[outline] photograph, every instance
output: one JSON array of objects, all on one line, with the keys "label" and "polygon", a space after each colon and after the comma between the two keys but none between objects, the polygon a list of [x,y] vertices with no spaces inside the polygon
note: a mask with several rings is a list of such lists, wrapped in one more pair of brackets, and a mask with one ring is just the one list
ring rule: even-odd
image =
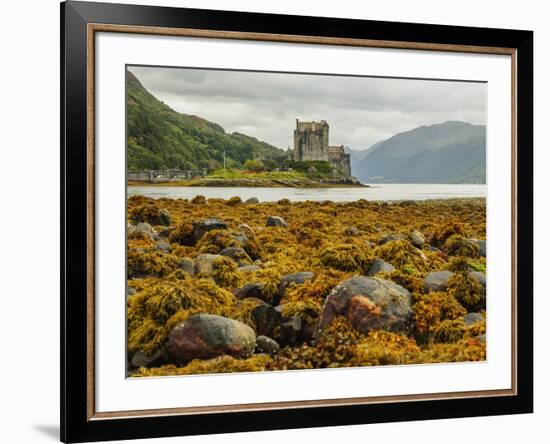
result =
[{"label": "photograph", "polygon": [[178,66],[126,65],[126,293],[116,297],[126,298],[126,376],[130,378],[273,371],[312,370],[375,366],[455,364],[486,360],[486,269],[487,207],[486,170],[487,82],[379,77],[353,75],[235,70]]}]

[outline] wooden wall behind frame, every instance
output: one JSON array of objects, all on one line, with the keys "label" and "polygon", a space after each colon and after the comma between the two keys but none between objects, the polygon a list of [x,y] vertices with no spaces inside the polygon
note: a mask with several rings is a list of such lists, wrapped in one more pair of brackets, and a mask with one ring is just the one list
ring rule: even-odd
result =
[{"label": "wooden wall behind frame", "polygon": [[[69,379],[67,372],[68,359],[67,318],[69,311],[65,285],[62,289],[62,429],[62,439],[70,436],[79,440],[113,439],[154,436],[168,436],[199,433],[331,425],[330,421],[318,417],[312,421],[301,415],[287,416],[290,411],[319,412],[320,407],[327,413],[337,406],[357,407],[379,405],[382,411],[385,405],[429,401],[433,407],[392,418],[382,417],[373,410],[369,418],[339,418],[333,425],[456,416],[438,408],[434,405],[454,398],[456,404],[475,398],[481,407],[486,399],[490,411],[473,410],[460,412],[460,416],[521,412],[532,411],[532,310],[523,314],[524,344],[529,346],[523,353],[527,360],[522,366],[531,372],[522,384],[528,391],[518,397],[517,265],[518,195],[527,196],[525,205],[532,204],[532,183],[522,182],[524,188],[518,187],[518,157],[524,157],[523,172],[532,173],[532,134],[527,133],[532,127],[532,33],[525,31],[497,30],[375,22],[341,19],[304,18],[328,24],[346,23],[354,36],[358,34],[357,25],[376,24],[369,32],[376,37],[382,25],[395,28],[396,39],[361,38],[323,35],[327,29],[310,24],[318,35],[223,29],[221,18],[226,18],[227,27],[255,28],[249,25],[242,26],[244,16],[258,24],[269,22],[267,29],[282,28],[280,24],[305,20],[301,17],[258,14],[74,2],[61,5],[62,23],[62,52],[66,58],[71,52],[67,34],[79,34],[73,49],[85,58],[86,82],[77,85],[85,88],[86,130],[86,295],[86,363],[83,374],[86,392],[85,418],[70,417],[68,406],[72,396],[67,391]],[[109,32],[248,40],[426,50],[508,55],[512,58],[512,219],[512,234],[513,256],[511,273],[512,285],[512,390],[503,390],[324,400],[119,412],[95,412],[94,342],[94,122],[94,42],[96,32]],[[68,227],[65,219],[71,212],[67,188],[70,183],[69,154],[66,147],[70,139],[67,92],[73,87],[69,60],[62,59],[62,222],[62,279],[68,277],[69,267],[64,249]],[[203,412],[215,417],[223,412],[223,418],[236,413],[262,414],[263,420],[250,428],[239,424],[230,427],[223,419],[218,426],[201,427],[196,415]],[[143,421],[166,423],[164,431],[150,431],[142,427],[130,434],[117,432],[112,426],[99,426],[108,423],[113,425],[134,420],[138,417]],[[187,415],[197,426],[185,431],[167,418]],[[529,225],[521,231],[524,240],[531,241],[526,251],[532,251],[532,213],[522,217]],[[522,276],[532,274],[532,258],[522,256]],[[523,93],[518,101],[524,118],[518,129],[517,106],[518,77]],[[447,31],[446,44],[430,41],[440,37],[436,29]],[[522,136],[525,151],[517,152],[518,131]],[[175,20],[183,24],[188,21],[196,27],[167,26]],[[523,62],[523,70],[517,75],[519,46]],[[219,29],[202,29],[210,20]],[[532,299],[521,302],[528,309],[532,309]],[[405,40],[404,35],[417,36],[418,40]],[[512,406],[505,412],[501,408],[510,401]],[[271,410],[271,423],[265,416]],[[532,281],[526,290],[532,292]]]}]

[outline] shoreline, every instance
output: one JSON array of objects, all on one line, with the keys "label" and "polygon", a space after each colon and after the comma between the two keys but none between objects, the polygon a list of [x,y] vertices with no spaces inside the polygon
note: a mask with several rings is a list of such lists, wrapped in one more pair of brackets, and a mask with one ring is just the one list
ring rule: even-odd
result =
[{"label": "shoreline", "polygon": [[198,187],[249,188],[350,188],[370,188],[370,185],[349,181],[325,182],[308,179],[283,180],[277,179],[264,180],[250,179],[201,179],[199,180],[158,181],[157,182],[139,181],[127,181],[127,186],[152,187],[190,187],[188,188]]}]

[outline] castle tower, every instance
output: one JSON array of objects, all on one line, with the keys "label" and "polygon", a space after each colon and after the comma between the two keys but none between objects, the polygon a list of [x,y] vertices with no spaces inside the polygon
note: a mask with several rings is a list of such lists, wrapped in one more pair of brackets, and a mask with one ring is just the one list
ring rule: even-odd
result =
[{"label": "castle tower", "polygon": [[294,131],[294,159],[297,161],[328,161],[329,124],[323,120],[319,122],[301,122],[296,118],[296,128]]}]

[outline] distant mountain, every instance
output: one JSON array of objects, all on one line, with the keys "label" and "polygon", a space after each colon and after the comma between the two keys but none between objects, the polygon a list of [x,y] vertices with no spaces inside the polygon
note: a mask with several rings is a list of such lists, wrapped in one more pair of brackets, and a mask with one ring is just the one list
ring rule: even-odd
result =
[{"label": "distant mountain", "polygon": [[356,168],[361,161],[368,155],[377,148],[380,144],[384,142],[383,140],[378,142],[366,149],[357,149],[346,146],[344,148],[345,152],[350,154],[350,158],[352,173],[356,172]]},{"label": "distant mountain", "polygon": [[238,133],[227,134],[220,125],[199,117],[178,113],[156,98],[144,88],[134,74],[127,70],[127,158],[129,170],[160,169],[188,169],[217,168],[223,165],[223,153],[225,149],[227,166],[239,168],[249,159],[259,158],[266,159],[277,159],[284,155],[283,150],[249,136]]},{"label": "distant mountain", "polygon": [[366,154],[352,166],[352,172],[360,181],[368,183],[485,183],[486,165],[485,151],[486,145],[486,127],[482,125],[473,125],[465,122],[449,121],[445,123],[419,127],[410,131],[400,133],[384,141],[379,142],[368,149]]}]

